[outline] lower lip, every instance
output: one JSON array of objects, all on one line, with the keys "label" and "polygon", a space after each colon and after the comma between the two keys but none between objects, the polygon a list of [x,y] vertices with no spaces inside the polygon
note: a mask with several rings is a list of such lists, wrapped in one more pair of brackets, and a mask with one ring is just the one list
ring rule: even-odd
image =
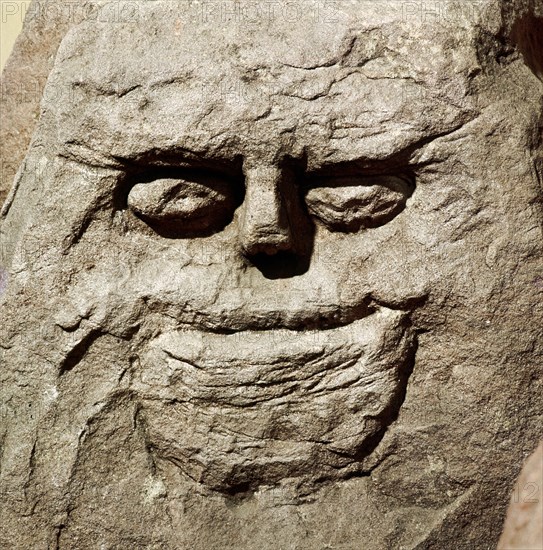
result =
[{"label": "lower lip", "polygon": [[282,329],[263,331],[246,331],[229,334],[220,334],[190,330],[176,331],[162,334],[154,340],[141,360],[140,382],[144,391],[158,392],[166,399],[196,403],[238,407],[255,405],[259,403],[288,401],[294,396],[320,395],[351,386],[370,387],[388,377],[404,363],[412,342],[404,323],[407,315],[403,312],[382,307],[369,316],[337,328],[304,332]]}]

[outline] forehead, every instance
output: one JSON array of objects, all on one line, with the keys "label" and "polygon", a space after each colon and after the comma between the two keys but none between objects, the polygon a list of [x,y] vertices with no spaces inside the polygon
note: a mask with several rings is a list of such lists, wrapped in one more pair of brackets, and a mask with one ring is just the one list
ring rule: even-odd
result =
[{"label": "forehead", "polygon": [[109,20],[106,13],[74,30],[62,45],[50,86],[64,99],[48,105],[59,114],[61,143],[82,143],[97,154],[131,158],[152,150],[186,149],[196,153],[271,156],[288,149],[293,156],[304,152],[312,163],[389,155],[422,140],[451,131],[474,115],[474,100],[468,94],[468,77],[477,67],[475,52],[469,48],[469,26],[417,25],[405,19],[400,2],[337,2],[325,9],[325,4],[307,1],[289,4],[289,11],[273,4],[260,11],[245,2],[189,4],[162,2],[138,3],[138,12],[125,20]]}]

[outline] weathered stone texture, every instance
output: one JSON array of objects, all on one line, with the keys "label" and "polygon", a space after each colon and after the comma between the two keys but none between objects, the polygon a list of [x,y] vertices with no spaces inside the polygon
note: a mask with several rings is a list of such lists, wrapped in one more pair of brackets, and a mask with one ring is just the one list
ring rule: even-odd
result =
[{"label": "weathered stone texture", "polygon": [[115,1],[68,32],[61,45],[45,90],[39,123],[12,194],[2,211],[2,306],[0,310],[1,494],[0,546],[18,549],[365,549],[471,550],[496,548],[508,498],[522,462],[541,433],[543,334],[542,84],[536,53],[542,42],[539,7],[527,2],[451,3],[436,21],[397,1],[278,2],[256,13],[252,2],[176,2],[160,0],[134,3],[135,11],[118,13]]},{"label": "weathered stone texture", "polygon": [[76,2],[69,0],[32,0],[29,5],[22,31],[16,42],[0,78],[0,205],[4,202],[13,183],[17,171],[26,153],[39,116],[40,104],[46,80],[53,65],[58,46],[68,30],[79,23],[96,8],[85,0]]}]

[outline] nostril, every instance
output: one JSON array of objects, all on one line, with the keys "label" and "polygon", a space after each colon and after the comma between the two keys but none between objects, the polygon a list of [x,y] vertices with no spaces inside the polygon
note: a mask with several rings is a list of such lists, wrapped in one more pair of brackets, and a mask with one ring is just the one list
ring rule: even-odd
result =
[{"label": "nostril", "polygon": [[259,270],[266,278],[271,279],[287,278],[303,274],[308,270],[310,261],[308,257],[298,255],[291,251],[284,251],[275,249],[274,253],[259,252],[252,255],[246,255],[246,258],[250,264]]}]

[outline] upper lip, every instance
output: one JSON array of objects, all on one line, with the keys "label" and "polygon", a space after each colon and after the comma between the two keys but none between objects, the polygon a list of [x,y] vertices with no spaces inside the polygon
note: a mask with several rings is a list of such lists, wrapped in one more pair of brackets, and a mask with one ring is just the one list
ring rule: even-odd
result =
[{"label": "upper lip", "polygon": [[409,308],[382,303],[372,298],[367,298],[355,305],[347,306],[309,304],[303,309],[296,307],[273,308],[263,304],[261,309],[250,307],[233,308],[227,304],[222,308],[216,305],[211,308],[192,310],[188,308],[172,313],[170,309],[162,308],[162,313],[175,319],[179,329],[196,330],[225,334],[247,331],[262,331],[286,329],[294,331],[325,330],[341,327],[369,316],[381,308],[407,312]]}]

